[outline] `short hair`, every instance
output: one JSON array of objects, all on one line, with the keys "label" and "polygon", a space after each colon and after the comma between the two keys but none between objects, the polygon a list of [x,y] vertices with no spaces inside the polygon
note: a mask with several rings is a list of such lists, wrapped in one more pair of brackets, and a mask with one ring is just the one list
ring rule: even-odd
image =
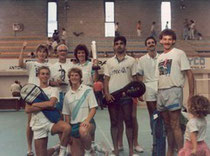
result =
[{"label": "short hair", "polygon": [[49,71],[50,74],[50,70],[49,67],[46,66],[42,66],[38,68],[37,73],[39,75],[41,70],[45,69]]},{"label": "short hair", "polygon": [[[81,85],[82,81],[82,70],[78,68],[75,67],[71,68],[68,72],[68,78],[70,78],[71,73],[78,73],[81,79],[80,82]],[[69,80],[70,86],[72,86],[71,80],[70,82]]]},{"label": "short hair", "polygon": [[145,41],[145,46],[147,46],[147,40],[152,39],[154,40],[156,46],[157,42],[156,39],[152,36],[150,36],[146,38]]},{"label": "short hair", "polygon": [[77,61],[79,62],[79,60],[77,56],[78,51],[81,50],[85,51],[85,59],[87,62],[89,55],[89,51],[86,45],[82,44],[78,44],[80,45],[77,45],[74,51],[74,55]]},{"label": "short hair", "polygon": [[210,105],[209,100],[205,97],[200,95],[196,95],[192,97],[191,97],[189,101],[189,107],[188,111],[194,115],[198,117],[203,117],[207,116],[207,115],[209,112]]},{"label": "short hair", "polygon": [[47,53],[47,57],[48,55],[48,50],[47,45],[41,44],[39,45],[38,45],[36,49],[36,54],[38,51],[42,51]]},{"label": "short hair", "polygon": [[116,42],[120,40],[121,41],[126,45],[127,41],[125,37],[123,36],[116,36],[114,39],[114,45],[115,43]]},{"label": "short hair", "polygon": [[67,50],[68,52],[68,48],[65,44],[61,44],[57,46],[57,48],[58,52],[60,47],[65,47]]},{"label": "short hair", "polygon": [[165,29],[160,33],[159,38],[160,39],[164,38],[162,37],[165,36],[172,36],[172,39],[175,40],[176,40],[176,33],[171,29]]}]

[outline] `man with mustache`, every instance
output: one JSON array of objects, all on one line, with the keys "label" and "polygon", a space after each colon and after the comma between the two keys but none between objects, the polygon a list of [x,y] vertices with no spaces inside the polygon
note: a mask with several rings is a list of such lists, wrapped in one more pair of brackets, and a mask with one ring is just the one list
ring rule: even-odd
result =
[{"label": "man with mustache", "polygon": [[[145,45],[147,50],[147,54],[146,54],[139,59],[137,68],[140,81],[142,81],[145,83],[146,87],[146,92],[144,98],[145,102],[146,100],[147,108],[149,113],[150,119],[150,123],[151,129],[152,131],[152,125],[151,121],[153,112],[156,110],[157,92],[157,79],[155,76],[155,72],[157,59],[159,55],[156,50],[157,41],[156,40],[154,37],[150,36],[151,37],[147,37],[145,41]],[[141,100],[143,100],[142,98]]]},{"label": "man with mustache", "polygon": [[180,121],[181,111],[183,99],[183,90],[185,78],[185,74],[187,76],[189,87],[189,98],[193,96],[194,92],[194,79],[193,74],[190,67],[189,61],[184,51],[173,47],[176,41],[176,35],[174,31],[170,29],[164,29],[160,34],[160,42],[162,45],[164,50],[162,54],[158,57],[157,62],[155,75],[157,76],[158,82],[157,108],[158,111],[160,111],[164,121],[166,132],[168,143],[168,147],[167,156],[173,156],[176,148],[179,150],[183,147],[183,137],[182,132],[180,126]]}]

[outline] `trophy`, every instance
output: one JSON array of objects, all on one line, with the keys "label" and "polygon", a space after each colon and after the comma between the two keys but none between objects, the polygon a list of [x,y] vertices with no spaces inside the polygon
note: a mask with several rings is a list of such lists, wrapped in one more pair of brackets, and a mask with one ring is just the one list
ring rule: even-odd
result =
[{"label": "trophy", "polygon": [[60,67],[59,71],[61,72],[60,77],[61,82],[60,85],[68,85],[65,81],[66,70],[65,72],[64,68],[63,70],[61,64]]},{"label": "trophy", "polygon": [[93,64],[92,69],[95,70],[99,70],[100,68],[100,67],[97,62],[94,61],[97,59],[97,54],[96,45],[96,41],[92,41],[91,47],[93,59]]}]

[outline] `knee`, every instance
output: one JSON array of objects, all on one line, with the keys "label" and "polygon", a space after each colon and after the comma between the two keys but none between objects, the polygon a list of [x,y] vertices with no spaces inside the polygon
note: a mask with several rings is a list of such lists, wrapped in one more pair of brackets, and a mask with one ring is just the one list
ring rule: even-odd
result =
[{"label": "knee", "polygon": [[170,125],[173,130],[176,130],[180,128],[180,121],[178,120],[179,121],[175,120],[173,121],[171,121]]},{"label": "knee", "polygon": [[79,130],[80,135],[82,138],[87,136],[88,134],[88,129],[84,127],[80,127]]},{"label": "knee", "polygon": [[117,128],[118,127],[118,123],[117,120],[112,120],[111,123],[111,128]]},{"label": "knee", "polygon": [[63,132],[67,134],[70,134],[71,130],[71,126],[69,124],[65,124],[64,126],[63,124]]},{"label": "knee", "polygon": [[125,120],[126,129],[127,128],[133,128],[134,121],[134,119],[132,123],[132,120]]}]

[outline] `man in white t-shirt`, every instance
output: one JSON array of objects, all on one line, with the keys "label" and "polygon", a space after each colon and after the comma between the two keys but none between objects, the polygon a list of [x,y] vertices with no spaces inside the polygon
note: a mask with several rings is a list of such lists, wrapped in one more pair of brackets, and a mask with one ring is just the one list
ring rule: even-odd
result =
[{"label": "man in white t-shirt", "polygon": [[168,143],[168,147],[167,156],[173,156],[176,147],[179,151],[183,146],[183,137],[182,132],[180,126],[180,121],[181,111],[183,99],[183,90],[185,78],[185,74],[187,76],[189,85],[189,98],[193,96],[194,92],[194,79],[193,74],[190,67],[188,59],[184,51],[173,47],[176,41],[176,35],[174,31],[169,29],[164,29],[160,34],[160,42],[163,46],[164,52],[158,57],[157,62],[155,75],[157,76],[158,80],[158,86],[157,107],[158,111],[160,111],[164,121],[167,135]]},{"label": "man in white t-shirt", "polygon": [[157,79],[155,76],[155,72],[157,59],[159,55],[156,50],[157,41],[156,40],[154,37],[150,36],[151,37],[147,37],[145,41],[145,45],[147,49],[148,52],[138,60],[137,70],[139,75],[140,81],[142,81],[145,83],[146,87],[146,92],[144,96],[145,102],[146,100],[147,107],[150,117],[150,125],[152,129],[151,120],[151,118],[153,113],[156,109],[157,95]]},{"label": "man in white t-shirt", "polygon": [[127,55],[126,54],[126,38],[123,36],[119,36],[114,38],[114,44],[113,48],[116,55],[111,58],[107,60],[104,70],[105,79],[104,82],[104,87],[106,100],[108,104],[108,108],[110,117],[111,125],[111,133],[112,139],[114,146],[114,151],[113,155],[119,155],[118,142],[118,137],[119,129],[118,125],[120,122],[119,114],[121,113],[123,114],[123,118],[126,126],[126,133],[128,141],[129,147],[129,155],[135,155],[133,152],[133,131],[132,112],[132,108],[133,102],[132,98],[126,96],[122,97],[121,97],[119,101],[115,101],[114,97],[110,94],[122,88],[131,82],[136,74],[136,70],[135,59]]},{"label": "man in white t-shirt", "polygon": [[[39,45],[38,46],[36,50],[36,55],[37,59],[36,61],[24,62],[24,55],[23,53],[26,48],[27,44],[27,42],[24,42],[21,51],[19,58],[19,66],[22,68],[26,69],[28,72],[29,77],[28,82],[39,86],[40,84],[40,83],[37,72],[39,67],[44,66],[49,66],[49,64],[47,61],[48,54],[48,50],[46,46],[41,44]],[[33,133],[30,126],[29,125],[31,117],[31,114],[28,114],[28,121],[26,133],[27,137],[28,149],[27,155],[29,156],[33,155],[32,149],[32,145]]]},{"label": "man in white t-shirt", "polygon": [[66,150],[67,145],[69,141],[71,128],[70,125],[65,122],[61,120],[60,119],[57,123],[53,123],[49,121],[43,113],[42,110],[54,108],[56,103],[58,99],[58,93],[57,88],[50,87],[48,83],[50,76],[50,71],[48,67],[42,66],[37,71],[40,82],[40,86],[48,97],[49,101],[40,102],[34,103],[31,105],[26,104],[25,111],[28,113],[32,113],[31,122],[30,120],[30,125],[34,133],[34,140],[36,155],[39,156],[46,156],[49,154],[47,150],[48,134],[49,133],[53,134],[52,135],[56,134],[60,134],[61,139],[59,156],[65,156]]},{"label": "man in white t-shirt", "polygon": [[59,90],[59,102],[57,106],[57,108],[61,111],[62,111],[63,101],[64,96],[67,91],[69,90],[68,73],[69,69],[72,68],[73,64],[69,61],[68,63],[67,61],[68,47],[66,45],[62,44],[57,47],[58,60],[59,58],[58,62],[57,62],[50,67],[51,75],[50,81],[50,85],[53,86],[57,87]]}]

